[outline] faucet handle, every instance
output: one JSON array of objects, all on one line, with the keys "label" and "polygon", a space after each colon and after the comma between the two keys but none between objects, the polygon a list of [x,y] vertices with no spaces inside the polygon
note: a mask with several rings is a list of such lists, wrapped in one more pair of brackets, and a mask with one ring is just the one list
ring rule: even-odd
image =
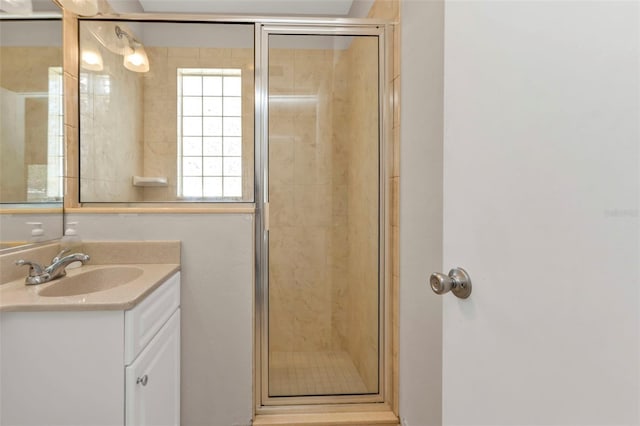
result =
[{"label": "faucet handle", "polygon": [[71,250],[68,248],[64,248],[66,249],[63,249],[53,258],[51,263],[55,263],[55,262],[59,261],[64,254],[69,252]]},{"label": "faucet handle", "polygon": [[16,265],[20,266],[27,265],[30,267],[29,272],[29,276],[36,276],[40,275],[44,272],[43,271],[42,267],[38,264],[37,263],[21,259],[15,262]]}]

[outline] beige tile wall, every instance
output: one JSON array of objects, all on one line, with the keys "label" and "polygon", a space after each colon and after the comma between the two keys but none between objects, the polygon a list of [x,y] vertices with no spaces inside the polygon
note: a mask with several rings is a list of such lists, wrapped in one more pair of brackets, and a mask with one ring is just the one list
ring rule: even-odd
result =
[{"label": "beige tile wall", "polygon": [[25,164],[34,164],[47,165],[48,137],[48,98],[31,98],[26,100],[25,111],[26,115],[25,124]]},{"label": "beige tile wall", "polygon": [[[101,71],[80,70],[81,83],[85,75],[88,83],[80,88],[80,126],[82,146],[80,162],[82,178],[80,187],[82,202],[127,201],[142,201],[142,188],[132,186],[132,175],[142,175],[143,160],[142,143],[143,135],[143,74],[130,71],[123,66],[123,57],[108,50],[93,40],[93,44],[98,47],[103,59],[104,67]],[[80,45],[93,37],[81,24],[80,29]]]},{"label": "beige tile wall", "polygon": [[254,56],[253,49],[146,47],[150,65],[150,71],[144,75],[144,176],[167,176],[169,185],[165,187],[144,187],[144,201],[175,201],[177,192],[177,68],[240,68],[242,72],[242,87],[243,99],[242,103],[243,195],[244,200],[253,200],[254,152],[254,75],[253,70]]},{"label": "beige tile wall", "polygon": [[378,176],[379,155],[378,144],[379,134],[378,99],[378,44],[375,38],[360,38],[355,40],[342,59],[348,62],[348,109],[345,122],[345,132],[348,136],[347,155],[349,162],[347,177],[348,212],[347,217],[348,260],[347,271],[347,301],[349,305],[347,320],[347,348],[369,392],[378,391],[379,325],[378,248],[379,222],[378,218],[379,180]]},{"label": "beige tile wall", "polygon": [[[334,198],[332,192],[334,173],[332,161],[331,88],[333,81],[333,52],[324,50],[299,50],[273,49],[270,53],[270,94],[280,96],[281,101],[271,101],[269,119],[270,143],[269,192],[271,213],[270,228],[270,292],[269,296],[270,346],[271,351],[320,351],[335,348],[332,320],[331,254],[334,243],[331,238],[331,229],[334,223]],[[303,102],[292,100],[291,96],[317,96],[316,100]]]},{"label": "beige tile wall", "polygon": [[355,41],[346,51],[316,50],[271,50],[270,55],[270,95],[316,96],[315,102],[280,101],[270,104],[270,176],[269,185],[271,218],[270,229],[270,350],[275,351],[311,351],[348,350],[365,382],[368,391],[377,392],[378,352],[378,171],[377,44],[374,38]]},{"label": "beige tile wall", "polygon": [[17,93],[0,87],[0,137],[2,141],[0,145],[0,183],[0,202],[26,201],[26,176],[24,156],[25,152],[24,133],[24,101]]},{"label": "beige tile wall", "polygon": [[[62,67],[62,51],[60,47],[5,47],[0,47],[0,86],[4,89],[1,96],[2,104],[1,124],[0,173],[2,184],[0,191],[0,202],[27,202],[27,165],[47,165],[48,103],[47,98],[19,98],[15,93],[33,92],[48,93],[48,67]],[[15,106],[17,102],[21,103],[19,107]]]},{"label": "beige tile wall", "polygon": [[12,47],[5,46],[0,48],[0,85],[9,90],[16,92],[48,92],[48,67],[62,66],[62,51],[60,47]]},{"label": "beige tile wall", "polygon": [[[112,91],[109,96],[81,97],[82,107],[82,182],[81,187],[83,202],[117,201],[122,202],[153,201],[177,201],[177,68],[241,68],[243,77],[243,197],[247,201],[253,199],[254,153],[254,102],[253,49],[193,48],[151,47],[147,46],[146,50],[150,64],[149,73],[134,73],[122,67],[122,57],[101,49],[105,63],[105,70],[89,73],[110,76]],[[169,183],[167,187],[133,187],[131,181],[133,175],[152,177],[166,177]]]}]

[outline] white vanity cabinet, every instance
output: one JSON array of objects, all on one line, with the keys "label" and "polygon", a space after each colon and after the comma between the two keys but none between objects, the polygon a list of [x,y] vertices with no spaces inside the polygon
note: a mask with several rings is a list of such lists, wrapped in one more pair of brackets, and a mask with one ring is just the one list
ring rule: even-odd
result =
[{"label": "white vanity cabinet", "polygon": [[180,275],[178,271],[131,310],[7,312],[0,312],[0,426],[21,425],[110,426],[179,425],[180,409]]},{"label": "white vanity cabinet", "polygon": [[158,334],[141,353],[132,364],[126,367],[125,380],[126,384],[125,397],[125,425],[134,426],[179,425],[180,405],[180,321],[179,312],[175,312]]},{"label": "white vanity cabinet", "polygon": [[179,279],[175,277],[176,283],[172,285],[172,278],[133,310],[125,311],[125,426],[144,426],[179,425],[180,405],[180,319],[179,298],[180,294]]}]

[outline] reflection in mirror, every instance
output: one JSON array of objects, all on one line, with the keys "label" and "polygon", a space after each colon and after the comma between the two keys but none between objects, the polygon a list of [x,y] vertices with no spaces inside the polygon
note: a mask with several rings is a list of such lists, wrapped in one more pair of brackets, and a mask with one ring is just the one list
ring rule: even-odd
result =
[{"label": "reflection in mirror", "polygon": [[234,24],[114,21],[80,20],[80,202],[253,202],[254,145],[254,74],[253,25]]},{"label": "reflection in mirror", "polygon": [[[0,249],[10,248],[30,243],[58,238],[62,235],[63,157],[63,85],[62,62],[62,20],[49,13],[47,19],[36,19],[37,13],[24,19],[18,19],[14,16],[0,19]],[[33,228],[44,230],[33,232]]]}]

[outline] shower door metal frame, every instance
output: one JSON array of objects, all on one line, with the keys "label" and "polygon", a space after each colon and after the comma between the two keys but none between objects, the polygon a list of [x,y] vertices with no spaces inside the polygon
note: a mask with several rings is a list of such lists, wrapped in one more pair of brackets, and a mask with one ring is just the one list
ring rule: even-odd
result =
[{"label": "shower door metal frame", "polygon": [[[368,409],[387,409],[392,394],[391,362],[391,284],[389,263],[390,259],[389,188],[391,162],[391,91],[388,82],[391,61],[390,50],[392,25],[385,21],[354,19],[319,20],[309,19],[284,20],[255,22],[255,96],[256,142],[255,183],[256,219],[255,336],[255,352],[254,395],[256,413],[264,413],[316,409],[320,411],[348,411],[366,405]],[[269,307],[268,283],[269,279],[269,237],[268,233],[269,197],[268,189],[269,159],[268,61],[269,35],[374,36],[378,38],[378,106],[379,186],[378,285],[379,292],[378,301],[379,322],[378,327],[378,392],[374,394],[315,396],[294,396],[270,397],[268,391],[269,355],[268,351]]]}]

